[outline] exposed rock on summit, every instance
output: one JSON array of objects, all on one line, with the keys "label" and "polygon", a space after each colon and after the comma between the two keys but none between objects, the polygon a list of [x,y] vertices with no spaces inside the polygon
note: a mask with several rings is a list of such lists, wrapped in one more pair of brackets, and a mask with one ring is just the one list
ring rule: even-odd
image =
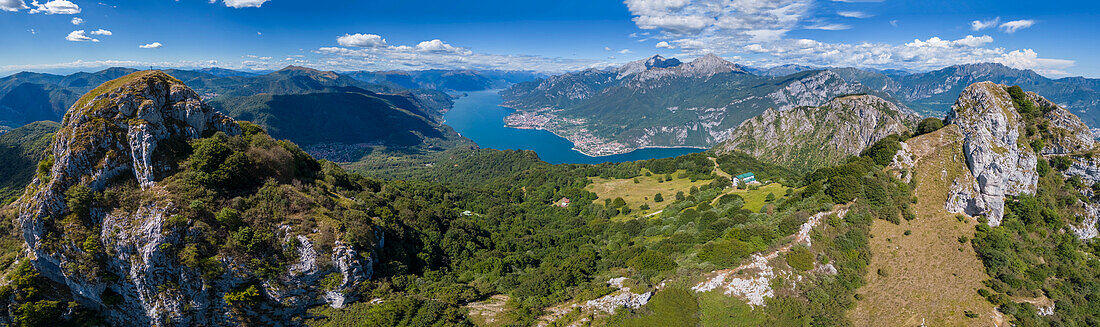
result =
[{"label": "exposed rock on summit", "polygon": [[[345,293],[370,277],[373,270],[373,253],[361,253],[338,242],[322,247],[331,252],[331,260],[322,257],[330,252],[315,251],[316,241],[303,240],[302,231],[284,228],[277,232],[287,239],[297,238],[297,263],[288,261],[289,271],[268,272],[264,279],[231,256],[203,254],[202,270],[184,262],[184,248],[195,250],[196,239],[206,239],[214,235],[209,224],[191,221],[180,213],[186,210],[196,211],[196,203],[176,203],[193,196],[174,194],[174,189],[160,185],[183,169],[179,164],[191,153],[189,141],[218,133],[241,135],[241,126],[204,103],[196,93],[176,79],[158,71],[142,71],[108,82],[88,93],[73,106],[53,140],[49,156],[35,178],[17,203],[19,210],[18,222],[28,249],[28,259],[36,270],[56,283],[66,286],[75,300],[102,313],[110,325],[234,325],[242,323],[242,315],[263,316],[265,325],[279,325],[299,319],[305,309],[326,299],[338,307],[348,300]],[[222,296],[250,285],[256,297],[272,300],[233,312]],[[83,209],[77,209],[72,190],[85,190],[86,197],[111,198],[121,193],[134,195],[121,206],[83,204]],[[322,298],[317,283],[325,276],[339,277]],[[83,200],[98,203],[110,200]],[[246,310],[263,311],[261,315]]]},{"label": "exposed rock on summit", "polygon": [[965,213],[973,215],[983,214],[987,216],[991,225],[999,225],[1004,212],[1004,196],[1009,195],[1016,195],[1035,192],[1038,176],[1036,172],[1037,155],[1029,146],[1021,141],[1022,127],[1022,118],[1014,106],[1013,101],[1004,86],[988,82],[971,84],[962,93],[947,117],[947,123],[958,124],[964,137],[964,153],[968,166],[977,181],[977,194],[971,194],[965,201]]},{"label": "exposed rock on summit", "polygon": [[759,116],[745,121],[733,132],[730,139],[714,148],[721,153],[737,150],[796,169],[808,170],[839,162],[850,155],[857,155],[876,142],[892,134],[899,134],[907,131],[906,122],[916,120],[915,116],[904,113],[893,103],[872,95],[851,95],[838,97],[819,107],[800,107],[784,111],[769,109]]}]

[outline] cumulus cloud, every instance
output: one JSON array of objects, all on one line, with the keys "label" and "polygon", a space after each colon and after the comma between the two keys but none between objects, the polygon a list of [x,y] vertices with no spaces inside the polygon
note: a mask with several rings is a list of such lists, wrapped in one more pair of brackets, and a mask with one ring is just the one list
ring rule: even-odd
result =
[{"label": "cumulus cloud", "polygon": [[[262,6],[262,5],[271,0],[223,0],[224,4],[228,7],[235,8],[240,8],[253,7],[257,8]],[[210,3],[216,3],[218,0],[210,0]]]},{"label": "cumulus cloud", "polygon": [[95,35],[110,36],[114,34],[111,31],[103,29],[97,29],[97,30],[90,32],[90,34]]},{"label": "cumulus cloud", "polygon": [[1035,21],[1033,20],[1015,20],[1004,23],[1000,25],[1001,30],[1007,33],[1014,33],[1018,30],[1028,28],[1034,25]]},{"label": "cumulus cloud", "polygon": [[66,40],[70,41],[79,42],[99,42],[99,40],[88,36],[85,30],[77,30],[73,31],[66,36]]},{"label": "cumulus cloud", "polygon": [[975,20],[970,23],[971,29],[973,31],[978,31],[992,27],[997,26],[1000,21],[1000,16],[990,20],[981,21],[983,20]]},{"label": "cumulus cloud", "polygon": [[838,11],[837,13],[839,16],[853,18],[868,18],[874,16],[872,15],[864,12],[856,11]]},{"label": "cumulus cloud", "polygon": [[623,49],[618,52],[621,54],[628,54],[632,53],[632,51],[628,49]]},{"label": "cumulus cloud", "polygon": [[23,0],[0,0],[0,10],[13,12],[25,9],[30,9]]},{"label": "cumulus cloud", "polygon": [[162,46],[164,45],[159,42],[154,42],[148,44],[140,45],[139,48],[146,49],[154,49],[164,47]]},{"label": "cumulus cloud", "polygon": [[420,42],[416,46],[417,51],[426,52],[443,53],[468,54],[471,52],[469,50],[462,48],[453,46],[442,41],[438,39],[432,39],[434,40]]},{"label": "cumulus cloud", "polygon": [[74,25],[80,25],[84,23],[84,21],[82,18],[78,17],[74,17],[73,19],[72,17],[71,23]]},{"label": "cumulus cloud", "polygon": [[[819,0],[624,0],[638,28],[652,33],[651,38],[676,46],[684,56],[699,56],[710,53],[727,55],[742,53],[748,55],[741,59],[743,64],[759,66],[772,66],[780,64],[798,64],[812,66],[840,66],[889,69],[929,70],[960,64],[983,62],[1011,62],[1016,68],[1031,64],[1038,73],[1059,74],[1058,65],[1064,66],[1069,61],[1041,58],[1033,52],[992,47],[993,37],[986,35],[968,35],[957,39],[931,36],[901,44],[863,42],[859,43],[834,43],[805,39],[792,39],[788,37],[790,31],[811,29],[826,30],[840,30],[852,28],[848,25],[829,21],[813,9]],[[1002,24],[1000,18],[972,22],[970,28],[975,31],[998,27],[1006,32],[1011,32],[1034,25],[1033,21],[1010,22]],[[861,11],[836,11],[838,17],[863,18],[871,15]],[[877,2],[882,1],[835,0],[839,2]],[[889,25],[898,26],[898,21],[891,20]]]},{"label": "cumulus cloud", "polygon": [[1071,60],[1039,58],[1037,53],[1031,49],[1025,49],[1021,50],[1015,50],[993,60],[993,61],[1018,69],[1029,69],[1034,70],[1040,74],[1056,76],[1064,76],[1069,74],[1064,69],[1074,65],[1075,61]]},{"label": "cumulus cloud", "polygon": [[670,44],[666,41],[659,41],[655,46],[656,48],[663,49],[674,49],[675,47]]},{"label": "cumulus cloud", "polygon": [[907,43],[904,45],[911,47],[931,47],[946,48],[959,46],[974,47],[980,46],[994,41],[991,36],[984,35],[980,37],[975,37],[971,35],[968,35],[962,39],[952,41],[950,40],[944,40],[938,37],[931,37],[926,42],[916,38],[913,42]]},{"label": "cumulus cloud", "polygon": [[337,43],[342,46],[349,47],[382,47],[386,46],[386,41],[381,36],[373,34],[361,34],[357,33],[355,34],[346,34],[343,36],[337,38]]},{"label": "cumulus cloud", "polygon": [[54,14],[65,14],[69,15],[81,13],[81,8],[73,2],[65,0],[53,0],[45,3],[46,4],[41,4],[37,1],[33,1],[32,4],[35,8],[28,11],[33,14],[37,13]]},{"label": "cumulus cloud", "polygon": [[[313,51],[322,57],[310,66],[334,70],[386,70],[390,69],[405,70],[436,69],[483,69],[532,70],[550,72],[560,72],[610,66],[609,62],[594,60],[553,58],[531,55],[504,55],[475,52],[469,49],[453,45],[439,39],[433,39],[410,45],[381,45],[365,47],[350,46],[341,42],[340,46],[322,47]],[[605,47],[605,51],[614,51],[609,47]],[[383,40],[380,35],[376,40]]]}]

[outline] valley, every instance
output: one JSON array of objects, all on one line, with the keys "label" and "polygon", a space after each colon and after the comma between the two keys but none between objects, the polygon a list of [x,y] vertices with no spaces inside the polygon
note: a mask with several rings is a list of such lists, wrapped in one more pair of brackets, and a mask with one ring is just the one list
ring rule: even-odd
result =
[{"label": "valley", "polygon": [[[342,74],[292,67],[224,94],[201,93],[165,71],[136,71],[94,88],[76,101],[61,123],[36,122],[0,134],[0,157],[7,163],[0,190],[10,199],[0,212],[5,221],[0,258],[9,279],[20,281],[3,300],[11,311],[0,319],[34,319],[18,307],[37,306],[36,312],[56,313],[64,306],[76,314],[112,322],[246,324],[274,320],[309,326],[386,325],[548,326],[586,324],[596,326],[987,325],[1090,319],[1087,297],[1065,291],[1091,281],[1096,224],[1094,140],[1086,124],[1055,103],[1019,87],[980,82],[963,89],[945,119],[919,119],[899,103],[871,94],[843,94],[816,105],[764,110],[737,126],[726,140],[710,149],[647,148],[610,156],[588,157],[573,148],[587,147],[545,130],[508,128],[518,114],[543,129],[554,121],[502,107],[497,89],[465,92],[444,109],[433,109],[412,93],[379,93],[344,84]],[[275,95],[267,91],[315,83],[305,91]],[[661,69],[680,68],[670,61],[650,64]],[[192,279],[212,288],[186,288]]]}]

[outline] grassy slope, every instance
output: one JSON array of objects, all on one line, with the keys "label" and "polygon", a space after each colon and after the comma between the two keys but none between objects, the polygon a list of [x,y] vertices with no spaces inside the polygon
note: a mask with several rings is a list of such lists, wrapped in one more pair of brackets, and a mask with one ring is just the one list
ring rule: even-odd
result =
[{"label": "grassy slope", "polygon": [[[662,209],[675,201],[675,195],[679,190],[687,194],[692,186],[701,187],[711,182],[710,180],[700,180],[693,182],[686,178],[677,178],[682,171],[674,172],[672,181],[658,182],[665,175],[661,174],[653,174],[653,176],[643,176],[636,179],[640,182],[635,184],[632,179],[606,179],[597,177],[589,178],[594,182],[585,188],[585,190],[598,194],[600,202],[604,199],[614,199],[621,196],[630,208],[637,212],[632,212],[630,216],[645,215],[650,214]],[[664,201],[659,203],[652,200],[656,193],[662,193]],[[643,204],[648,204],[651,209],[643,211],[637,209]]]},{"label": "grassy slope", "polygon": [[[958,177],[968,178],[969,174],[962,156],[961,136],[956,126],[949,126],[939,131],[912,139],[907,142],[917,159],[914,175],[918,203],[912,207],[917,218],[897,225],[883,220],[875,220],[871,229],[870,247],[873,254],[866,285],[858,291],[863,298],[848,315],[856,326],[891,325],[917,326],[923,323],[934,326],[989,325],[994,311],[993,305],[978,295],[977,289],[983,287],[982,281],[989,279],[972,247],[958,242],[960,235],[973,239],[975,220],[971,217],[962,222],[944,209],[950,184]],[[964,317],[965,310],[981,315],[977,318]],[[905,230],[911,230],[911,235],[904,235]],[[881,269],[885,272],[885,276],[876,272]]]}]

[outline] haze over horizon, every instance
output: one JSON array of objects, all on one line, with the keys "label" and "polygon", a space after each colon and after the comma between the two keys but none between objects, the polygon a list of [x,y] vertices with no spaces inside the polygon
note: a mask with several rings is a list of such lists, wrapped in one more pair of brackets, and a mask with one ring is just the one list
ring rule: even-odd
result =
[{"label": "haze over horizon", "polygon": [[1020,69],[1030,69],[1051,78],[1071,76],[1100,77],[1100,60],[1095,59],[1098,3],[1082,1],[923,1],[916,3],[888,0],[726,0],[526,1],[517,3],[497,0],[466,3],[431,0],[388,2],[295,1],[287,0],[162,1],[126,2],[63,0],[44,1],[0,0],[0,21],[8,51],[0,53],[0,76],[22,71],[66,73],[116,67],[194,68],[215,67],[243,70],[273,70],[292,65],[337,71],[370,70],[472,69],[531,70],[550,73],[611,66],[656,54],[688,60],[711,52],[744,66],[767,67],[784,64],[925,71],[965,63],[994,62]]}]

